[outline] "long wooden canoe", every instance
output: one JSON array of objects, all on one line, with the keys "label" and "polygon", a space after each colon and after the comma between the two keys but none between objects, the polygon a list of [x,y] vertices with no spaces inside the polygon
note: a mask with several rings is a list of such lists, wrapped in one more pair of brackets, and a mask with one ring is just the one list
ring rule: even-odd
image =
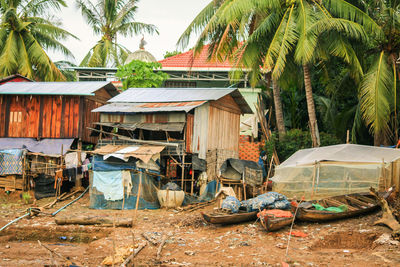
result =
[{"label": "long wooden canoe", "polygon": [[[360,215],[366,214],[375,210],[379,207],[378,203],[375,197],[368,193],[361,194],[352,194],[344,195],[322,199],[317,201],[312,201],[301,203],[298,208],[296,216],[296,219],[304,221],[320,222],[325,221],[341,219],[348,218]],[[348,209],[342,212],[336,212],[321,210],[316,210],[312,204],[319,204],[325,208],[330,207],[338,207],[342,205],[346,205]]]},{"label": "long wooden canoe", "polygon": [[254,220],[254,222],[257,218],[257,211],[251,212],[243,212],[239,211],[238,213],[230,213],[216,212],[208,214],[206,214],[202,212],[201,213],[204,219],[208,222],[212,224],[233,224],[245,222]]}]

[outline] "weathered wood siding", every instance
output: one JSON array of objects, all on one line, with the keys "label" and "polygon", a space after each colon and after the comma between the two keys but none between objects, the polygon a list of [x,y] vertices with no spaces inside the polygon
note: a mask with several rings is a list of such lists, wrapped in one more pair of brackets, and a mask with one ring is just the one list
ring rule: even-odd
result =
[{"label": "weathered wood siding", "polygon": [[218,100],[212,101],[195,109],[192,149],[193,153],[199,153],[199,157],[205,159],[207,151],[215,149],[223,149],[238,152],[239,148],[240,122],[240,114],[241,112],[239,107],[230,95],[228,95]]},{"label": "weathered wood siding", "polygon": [[209,111],[209,106],[210,108],[209,102],[205,104],[200,106],[195,109],[194,114],[194,125],[193,129],[192,150],[193,153],[198,153],[200,158],[205,159],[207,151],[208,143]]},{"label": "weathered wood siding", "polygon": [[90,132],[86,128],[93,126],[92,124],[99,121],[99,114],[90,111],[104,104],[110,97],[106,91],[99,90],[100,95],[97,99],[97,92],[95,96],[86,97],[80,96],[63,96],[13,95],[0,95],[0,137],[19,137],[42,138],[81,138],[82,141],[94,143],[97,141],[97,137],[90,137]]},{"label": "weathered wood siding", "polygon": [[186,151],[188,153],[192,153],[192,141],[193,137],[194,119],[194,115],[192,114],[187,114],[186,118],[186,133],[185,131]]}]

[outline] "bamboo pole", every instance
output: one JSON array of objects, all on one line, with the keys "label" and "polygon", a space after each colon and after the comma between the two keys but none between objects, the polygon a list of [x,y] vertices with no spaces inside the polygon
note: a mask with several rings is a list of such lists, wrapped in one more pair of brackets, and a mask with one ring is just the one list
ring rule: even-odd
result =
[{"label": "bamboo pole", "polygon": [[132,222],[132,225],[136,223],[137,216],[137,212],[139,204],[139,201],[141,193],[142,177],[142,172],[140,172],[139,175],[139,186],[137,196],[136,205],[135,209],[134,218]]}]

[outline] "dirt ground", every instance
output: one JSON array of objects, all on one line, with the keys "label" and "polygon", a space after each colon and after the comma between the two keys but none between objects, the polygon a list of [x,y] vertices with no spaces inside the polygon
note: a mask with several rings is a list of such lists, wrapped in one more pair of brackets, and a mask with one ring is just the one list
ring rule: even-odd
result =
[{"label": "dirt ground", "polygon": [[[166,243],[161,253],[160,261],[155,260],[158,247],[149,243],[136,257],[134,263],[138,266],[158,265],[163,266],[250,266],[254,265],[285,266],[284,261],[291,266],[400,266],[400,254],[399,245],[381,244],[374,243],[375,239],[391,231],[383,226],[373,226],[373,222],[380,216],[381,211],[366,216],[327,223],[299,223],[294,226],[294,230],[306,233],[307,237],[291,237],[287,258],[285,257],[288,240],[289,227],[276,232],[267,233],[258,222],[252,222],[228,226],[209,225],[201,218],[200,211],[212,211],[213,205],[193,212],[179,212],[171,210],[142,210],[137,212],[137,222],[133,228],[88,226],[70,225],[66,226],[56,225],[54,218],[46,214],[21,220],[0,233],[0,266],[47,266],[62,265],[66,263],[59,256],[54,256],[47,250],[38,244],[37,239],[53,250],[74,262],[86,266],[100,266],[104,258],[113,254],[113,243],[117,250],[144,242],[143,233],[159,241],[164,234],[166,238]],[[0,227],[21,215],[32,205],[24,205],[17,192],[7,195],[0,191]],[[63,216],[83,214],[132,218],[134,211],[95,210],[89,209],[89,194],[59,213]],[[46,212],[50,213],[67,203],[65,200]],[[53,200],[49,198],[38,201],[36,205],[41,206]]]}]

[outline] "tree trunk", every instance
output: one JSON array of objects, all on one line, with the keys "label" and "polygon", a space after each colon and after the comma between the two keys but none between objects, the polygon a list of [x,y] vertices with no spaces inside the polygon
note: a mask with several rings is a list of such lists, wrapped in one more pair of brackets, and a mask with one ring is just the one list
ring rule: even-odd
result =
[{"label": "tree trunk", "polygon": [[316,115],[315,106],[313,98],[312,91],[311,80],[308,66],[305,64],[303,64],[304,78],[306,96],[308,113],[309,117],[310,128],[312,141],[312,146],[315,147],[319,147],[319,141],[318,135],[319,137]]},{"label": "tree trunk", "polygon": [[285,127],[283,113],[281,98],[280,93],[280,89],[277,83],[278,82],[273,81],[273,94],[275,109],[275,114],[277,126],[279,134],[279,139],[280,139],[285,136],[286,132]]}]

